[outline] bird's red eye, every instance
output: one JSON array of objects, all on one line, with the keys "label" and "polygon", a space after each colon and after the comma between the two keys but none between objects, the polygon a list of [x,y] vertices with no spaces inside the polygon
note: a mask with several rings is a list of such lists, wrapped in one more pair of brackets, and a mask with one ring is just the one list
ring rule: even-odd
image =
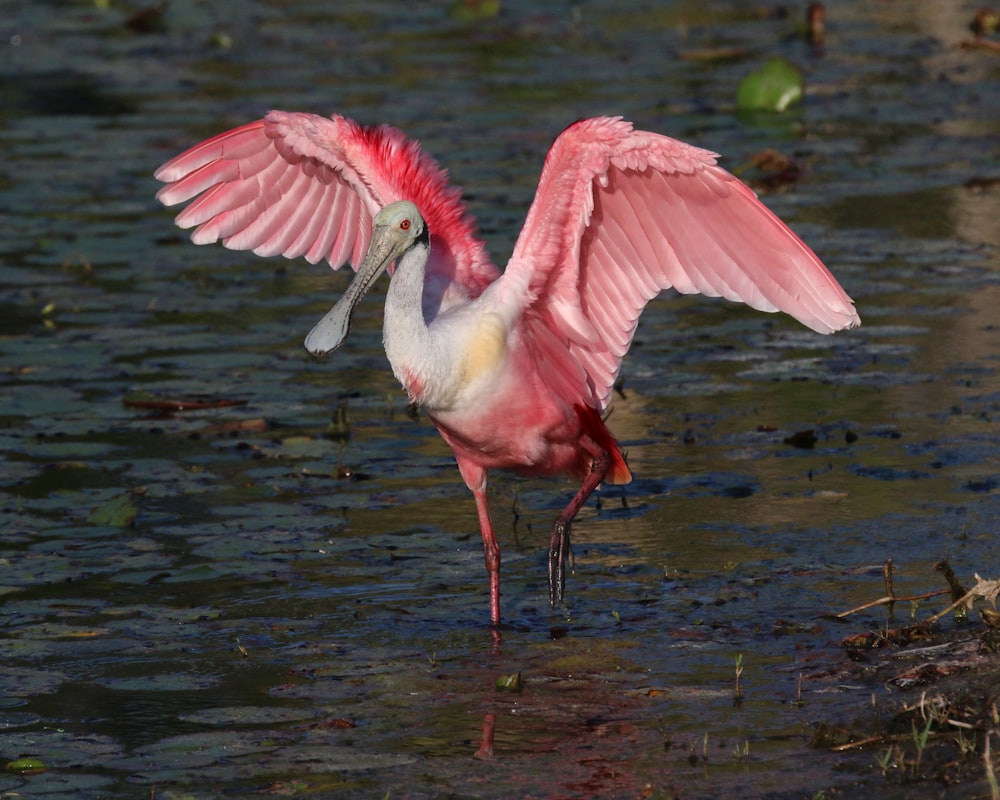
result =
[{"label": "bird's red eye", "polygon": [[409,230],[411,226],[411,220],[405,219],[400,222],[400,228],[405,231]]}]

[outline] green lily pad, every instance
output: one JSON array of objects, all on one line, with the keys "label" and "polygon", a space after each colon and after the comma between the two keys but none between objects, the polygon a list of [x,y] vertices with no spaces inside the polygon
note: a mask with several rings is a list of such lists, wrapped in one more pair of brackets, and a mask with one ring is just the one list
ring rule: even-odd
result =
[{"label": "green lily pad", "polygon": [[[22,666],[0,669],[0,682],[4,687],[5,695],[16,697],[31,697],[54,693],[62,687],[68,680],[67,675],[59,671],[34,669]],[[27,649],[29,655],[40,652],[46,653],[48,649],[43,646]],[[11,648],[7,648],[6,656],[10,657]],[[18,654],[22,649],[18,648]]]},{"label": "green lily pad", "polygon": [[6,771],[22,774],[36,774],[44,771],[48,769],[47,765],[40,759],[32,757],[23,757],[7,762],[6,767]]},{"label": "green lily pad", "polygon": [[212,675],[203,675],[178,672],[124,677],[112,677],[102,678],[98,683],[106,688],[119,691],[148,692],[166,691],[171,692],[186,692],[197,691],[211,688],[219,684],[219,677]]},{"label": "green lily pad", "polygon": [[740,84],[737,95],[737,108],[742,111],[769,111],[782,112],[802,99],[804,88],[804,82],[801,71],[793,64],[782,58],[772,58],[755,71],[746,76]]},{"label": "green lily pad", "polygon": [[131,491],[120,495],[114,496],[95,509],[88,518],[89,522],[95,525],[103,525],[117,527],[131,527],[140,511],[132,498],[138,493]]}]

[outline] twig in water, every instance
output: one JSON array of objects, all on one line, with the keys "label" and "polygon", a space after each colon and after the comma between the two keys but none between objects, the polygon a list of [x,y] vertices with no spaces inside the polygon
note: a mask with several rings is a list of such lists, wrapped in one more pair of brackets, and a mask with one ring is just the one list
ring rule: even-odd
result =
[{"label": "twig in water", "polygon": [[835,615],[835,618],[845,618],[855,613],[880,605],[890,605],[899,601],[913,601],[926,599],[946,594],[949,594],[949,590],[938,590],[920,594],[907,596],[886,596],[839,613]]}]

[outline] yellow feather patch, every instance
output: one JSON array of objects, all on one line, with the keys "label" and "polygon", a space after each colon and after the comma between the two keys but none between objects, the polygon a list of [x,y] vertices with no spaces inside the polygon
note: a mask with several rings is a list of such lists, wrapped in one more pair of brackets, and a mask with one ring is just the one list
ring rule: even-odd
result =
[{"label": "yellow feather patch", "polygon": [[460,383],[464,386],[497,367],[503,359],[506,347],[506,329],[500,316],[496,314],[486,314],[479,318],[467,342],[462,362]]}]

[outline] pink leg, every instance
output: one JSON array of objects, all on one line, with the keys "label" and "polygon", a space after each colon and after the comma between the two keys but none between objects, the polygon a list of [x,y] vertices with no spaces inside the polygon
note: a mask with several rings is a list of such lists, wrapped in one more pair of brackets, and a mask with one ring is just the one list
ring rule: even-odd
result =
[{"label": "pink leg", "polygon": [[500,550],[490,518],[485,483],[483,487],[474,491],[483,542],[485,565],[489,576],[491,625],[495,627],[500,625],[499,581],[500,575]]},{"label": "pink leg", "polygon": [[490,515],[487,496],[486,470],[479,466],[470,462],[458,458],[458,466],[469,489],[473,492],[476,504],[483,543],[485,564],[489,579],[491,625],[497,628],[500,624],[500,590],[499,586],[501,557],[500,548],[494,530]]},{"label": "pink leg", "polygon": [[610,463],[609,454],[585,434],[580,440],[580,444],[592,457],[591,471],[584,480],[580,488],[555,522],[548,552],[548,568],[550,601],[553,606],[562,601],[565,593],[565,566],[567,559],[571,557],[570,533],[572,522],[579,510],[606,476]]}]

